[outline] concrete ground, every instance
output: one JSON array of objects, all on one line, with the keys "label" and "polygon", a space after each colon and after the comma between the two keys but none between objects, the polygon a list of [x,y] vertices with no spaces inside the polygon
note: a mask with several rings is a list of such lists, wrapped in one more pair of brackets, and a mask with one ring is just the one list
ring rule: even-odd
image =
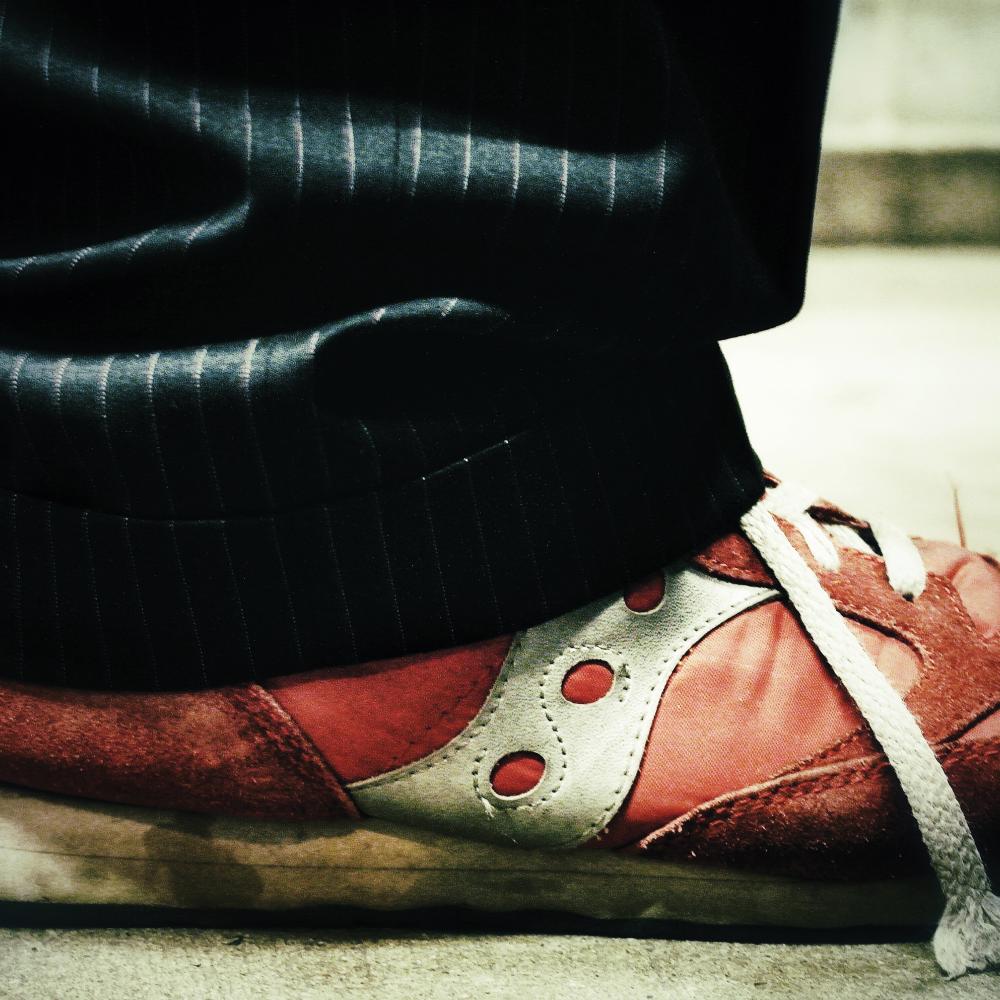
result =
[{"label": "concrete ground", "polygon": [[925,1000],[994,1000],[1000,992],[1000,979],[984,975],[946,983],[937,971],[925,944],[835,946],[719,943],[666,940],[609,939],[597,937],[495,936],[365,931],[340,932],[79,930],[0,932],[0,996],[20,1000],[41,997],[63,1000],[102,1000],[119,997],[134,1000],[293,1000],[463,1000],[644,1000],[650,998],[677,1000],[781,1000],[806,997],[820,1000],[898,1000],[915,996]]},{"label": "concrete ground", "polygon": [[[383,929],[372,927],[344,929],[0,929],[0,998],[71,1000],[258,998],[512,998],[721,998],[944,998],[966,1000],[1000,996],[1000,973],[944,982],[925,943],[794,944],[588,936]],[[957,489],[969,544],[1000,552],[1000,336],[1000,252],[825,250],[814,256],[806,310],[788,327],[730,344],[727,351],[753,439],[768,466],[864,514],[882,513],[920,534],[958,538],[952,488]]]}]

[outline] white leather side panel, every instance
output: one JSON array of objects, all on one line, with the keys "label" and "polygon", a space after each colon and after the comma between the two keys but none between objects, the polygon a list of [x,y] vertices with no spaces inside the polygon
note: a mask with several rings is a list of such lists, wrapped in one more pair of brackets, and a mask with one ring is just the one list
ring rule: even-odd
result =
[{"label": "white leather side panel", "polygon": [[[366,815],[464,836],[532,847],[569,848],[589,840],[613,819],[633,784],[664,685],[683,654],[702,636],[734,615],[775,595],[774,590],[722,581],[689,567],[665,572],[665,597],[657,609],[642,614],[630,611],[620,596],[601,600],[517,635],[483,708],[465,730],[440,750],[406,767],[349,786],[352,797]],[[490,784],[491,771],[500,759],[515,751],[532,751],[546,760],[542,780],[529,792],[513,797],[497,796]],[[603,660],[615,671],[610,693],[596,703],[581,705],[566,701],[561,692],[563,677],[575,664],[588,659]]]}]

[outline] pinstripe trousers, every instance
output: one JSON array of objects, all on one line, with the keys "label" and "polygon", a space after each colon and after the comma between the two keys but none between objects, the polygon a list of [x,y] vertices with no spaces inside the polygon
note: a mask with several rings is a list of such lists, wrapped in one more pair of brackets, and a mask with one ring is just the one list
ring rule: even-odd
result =
[{"label": "pinstripe trousers", "polygon": [[60,685],[146,689],[196,687],[437,648],[523,628],[603,594],[723,533],[763,490],[760,466],[748,442],[717,341],[786,321],[801,305],[825,87],[837,11],[831,0],[746,5],[625,0],[549,2],[212,2],[0,0],[0,97],[7,140],[0,171],[0,674]]}]

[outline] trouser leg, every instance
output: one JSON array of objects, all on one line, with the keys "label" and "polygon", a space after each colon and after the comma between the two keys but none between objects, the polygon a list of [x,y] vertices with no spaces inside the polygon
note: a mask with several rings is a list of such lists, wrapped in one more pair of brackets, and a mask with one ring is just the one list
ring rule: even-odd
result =
[{"label": "trouser leg", "polygon": [[83,686],[196,686],[438,647],[526,626],[584,602],[724,531],[763,489],[716,340],[786,320],[801,301],[822,100],[836,5],[781,3],[752,14],[709,4],[690,11],[650,3],[269,5],[265,16],[242,4],[62,6],[10,1],[3,26],[3,103],[18,155],[5,157],[6,224],[0,265],[3,493],[0,666],[5,674]]}]

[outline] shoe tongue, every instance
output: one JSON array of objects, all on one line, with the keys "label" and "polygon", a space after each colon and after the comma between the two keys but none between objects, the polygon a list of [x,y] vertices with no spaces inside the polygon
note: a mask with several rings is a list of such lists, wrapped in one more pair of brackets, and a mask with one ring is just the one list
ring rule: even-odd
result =
[{"label": "shoe tongue", "polygon": [[947,579],[952,583],[978,631],[985,637],[990,637],[1000,632],[1000,569],[992,560],[950,543],[917,539],[915,542],[928,570]]}]

